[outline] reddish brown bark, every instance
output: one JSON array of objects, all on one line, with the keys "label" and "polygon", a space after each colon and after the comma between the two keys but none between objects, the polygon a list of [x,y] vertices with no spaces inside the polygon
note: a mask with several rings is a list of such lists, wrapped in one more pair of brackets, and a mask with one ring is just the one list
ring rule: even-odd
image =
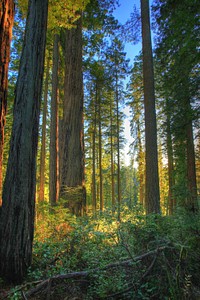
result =
[{"label": "reddish brown bark", "polygon": [[160,213],[160,196],[159,187],[158,164],[157,135],[156,115],[155,104],[154,78],[152,49],[150,27],[150,23],[149,0],[141,0],[142,31],[142,39],[143,61],[143,71],[144,93],[145,119],[145,134],[146,156],[146,177],[145,194],[145,198],[146,210],[147,214],[154,213]]},{"label": "reddish brown bark", "polygon": [[2,205],[2,201],[1,197],[2,191],[3,169],[2,171],[3,158],[4,136],[4,128],[6,119],[7,100],[8,78],[8,68],[10,56],[10,44],[12,36],[12,31],[14,16],[14,0],[1,0],[0,7],[0,206]]},{"label": "reddish brown bark", "polygon": [[82,21],[80,17],[76,24],[76,27],[65,31],[65,76],[64,99],[63,124],[62,132],[63,144],[61,155],[61,169],[60,194],[61,198],[68,200],[68,205],[71,212],[77,215],[82,215],[85,211],[86,204],[84,164],[84,143],[83,134],[84,136],[83,127],[83,87],[82,64]]},{"label": "reddish brown bark", "polygon": [[32,250],[34,230],[35,200],[36,174],[36,161],[39,121],[44,61],[44,56],[46,40],[47,17],[48,9],[48,0],[39,0],[35,1],[29,0],[29,6],[25,34],[16,89],[14,105],[14,116],[8,163],[5,180],[3,188],[3,202],[0,221],[0,276],[4,278],[8,281],[20,283],[23,279],[30,264],[32,259]]}]

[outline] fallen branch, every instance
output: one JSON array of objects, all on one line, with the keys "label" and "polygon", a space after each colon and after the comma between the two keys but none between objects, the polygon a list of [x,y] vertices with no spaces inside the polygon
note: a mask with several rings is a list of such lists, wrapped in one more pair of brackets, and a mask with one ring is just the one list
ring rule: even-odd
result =
[{"label": "fallen branch", "polygon": [[[29,297],[40,292],[42,290],[47,289],[49,294],[49,284],[51,281],[51,285],[54,281],[59,280],[74,279],[81,278],[85,278],[92,274],[96,272],[118,267],[128,267],[133,265],[134,263],[144,259],[150,256],[155,255],[156,258],[158,254],[158,253],[166,249],[171,247],[167,246],[163,246],[161,247],[156,248],[158,249],[153,250],[138,256],[134,257],[133,258],[128,260],[111,263],[102,268],[95,268],[90,270],[77,272],[73,272],[66,274],[60,274],[47,279],[42,281],[35,287],[27,291],[25,295],[27,297]],[[149,271],[149,268],[151,269],[156,261],[153,260],[152,264],[151,264],[147,271],[144,275],[146,276]]]}]

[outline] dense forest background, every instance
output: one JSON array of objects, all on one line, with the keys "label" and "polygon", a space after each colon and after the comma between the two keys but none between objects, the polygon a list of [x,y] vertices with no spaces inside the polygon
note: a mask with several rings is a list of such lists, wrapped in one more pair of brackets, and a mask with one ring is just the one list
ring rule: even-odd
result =
[{"label": "dense forest background", "polygon": [[[36,0],[22,1],[2,0],[0,6],[0,170],[0,299],[200,299],[199,277],[200,259],[199,191],[200,187],[199,69],[200,57],[200,3],[196,0],[153,0],[150,7],[147,0],[134,3],[125,23],[121,24],[115,16],[121,12],[118,0],[92,0],[58,1]],[[134,57],[124,49],[133,49],[141,43],[141,51]],[[131,139],[126,139],[129,122]]]}]

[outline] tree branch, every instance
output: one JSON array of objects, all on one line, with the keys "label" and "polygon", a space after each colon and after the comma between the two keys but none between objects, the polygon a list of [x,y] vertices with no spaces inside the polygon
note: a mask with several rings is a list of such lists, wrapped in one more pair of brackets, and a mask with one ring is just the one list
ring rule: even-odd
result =
[{"label": "tree branch", "polygon": [[26,292],[26,297],[32,296],[32,295],[37,293],[41,290],[48,287],[50,281],[51,283],[56,280],[75,279],[81,277],[85,278],[89,276],[89,275],[102,270],[107,270],[113,268],[119,267],[120,266],[125,267],[132,266],[134,262],[136,262],[144,259],[150,256],[155,255],[154,259],[146,272],[143,276],[142,279],[147,276],[150,271],[155,263],[156,258],[158,254],[158,253],[163,251],[167,248],[169,248],[169,246],[161,246],[163,247],[159,247],[156,249],[143,254],[132,258],[128,260],[111,263],[102,268],[96,268],[89,270],[77,272],[73,272],[66,274],[60,274],[47,279],[42,281],[35,287],[31,289]]}]

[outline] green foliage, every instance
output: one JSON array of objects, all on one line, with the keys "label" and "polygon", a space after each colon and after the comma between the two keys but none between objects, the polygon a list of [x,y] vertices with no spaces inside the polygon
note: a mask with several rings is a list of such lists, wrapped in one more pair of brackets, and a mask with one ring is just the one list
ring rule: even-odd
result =
[{"label": "green foliage", "polygon": [[[74,23],[79,19],[81,14],[80,12],[85,9],[86,6],[89,2],[89,0],[74,0],[70,1],[62,0],[59,1],[55,0],[50,0],[49,3],[48,24],[48,28],[52,29],[63,28],[71,28]],[[28,9],[28,0],[18,0],[18,5],[23,14],[24,18],[26,16]]]}]

